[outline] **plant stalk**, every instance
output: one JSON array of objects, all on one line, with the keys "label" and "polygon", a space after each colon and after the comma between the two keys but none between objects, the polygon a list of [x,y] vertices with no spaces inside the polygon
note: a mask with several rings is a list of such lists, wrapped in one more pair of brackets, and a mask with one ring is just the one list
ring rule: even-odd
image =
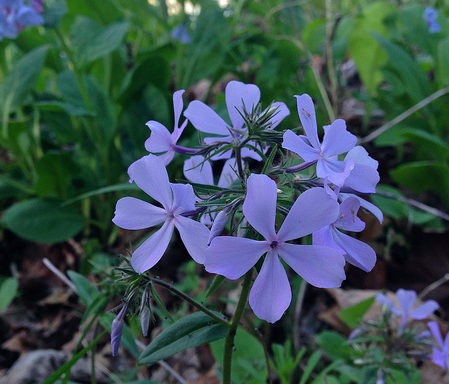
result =
[{"label": "plant stalk", "polygon": [[245,275],[241,293],[238,304],[233,317],[231,323],[228,333],[225,340],[224,354],[223,361],[223,384],[231,384],[232,361],[232,357],[235,337],[239,323],[244,311],[249,294],[250,289],[252,280],[252,270],[250,270]]}]

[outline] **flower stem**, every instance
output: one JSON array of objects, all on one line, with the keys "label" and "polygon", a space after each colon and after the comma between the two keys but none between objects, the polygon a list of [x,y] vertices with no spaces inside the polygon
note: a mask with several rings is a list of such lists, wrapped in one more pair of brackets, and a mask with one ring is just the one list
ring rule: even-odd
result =
[{"label": "flower stem", "polygon": [[221,317],[214,312],[210,310],[206,307],[192,298],[176,288],[171,284],[163,280],[153,277],[148,277],[151,282],[159,285],[164,287],[182,299],[186,301],[195,307],[208,315],[219,323],[232,328],[232,323],[230,323],[225,319]]},{"label": "flower stem", "polygon": [[233,317],[231,323],[228,333],[225,340],[224,355],[223,360],[223,384],[231,384],[231,379],[232,357],[234,344],[234,340],[239,323],[244,311],[249,294],[250,289],[252,280],[252,270],[250,270],[245,276],[238,304]]}]

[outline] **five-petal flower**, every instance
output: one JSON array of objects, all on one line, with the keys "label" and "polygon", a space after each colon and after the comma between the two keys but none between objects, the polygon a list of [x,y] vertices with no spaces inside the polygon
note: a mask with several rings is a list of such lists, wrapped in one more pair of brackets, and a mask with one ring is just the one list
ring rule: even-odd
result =
[{"label": "five-petal flower", "polygon": [[353,161],[338,160],[338,155],[345,153],[354,147],[357,140],[355,136],[346,130],[346,124],[344,120],[340,119],[335,120],[332,124],[324,127],[324,136],[322,144],[318,138],[317,125],[313,101],[309,95],[304,94],[297,97],[297,107],[299,116],[306,135],[296,135],[293,131],[288,130],[284,133],[282,146],[298,155],[306,162],[312,162],[316,161],[316,168],[317,176],[324,179],[325,178],[337,186],[342,186],[344,182],[354,167]]},{"label": "five-petal flower", "polygon": [[153,267],[160,259],[166,251],[174,229],[176,227],[187,250],[195,261],[202,264],[204,260],[204,254],[209,236],[209,231],[203,224],[185,216],[195,211],[197,198],[190,184],[175,184],[169,182],[167,172],[159,157],[152,155],[148,155],[138,160],[131,165],[128,170],[130,181],[134,181],[142,190],[162,205],[162,208],[133,197],[124,197],[117,202],[115,213],[113,221],[119,227],[131,230],[143,229],[162,224],[162,227],[155,232],[140,245],[132,254],[131,264],[137,273],[142,273]]},{"label": "five-petal flower", "polygon": [[220,274],[230,279],[237,279],[250,270],[265,253],[266,256],[259,273],[251,289],[249,300],[250,306],[258,317],[272,323],[278,320],[291,303],[291,291],[286,272],[282,264],[281,259],[305,280],[316,287],[338,287],[345,277],[344,266],[345,261],[340,251],[326,246],[293,244],[288,242],[309,234],[335,221],[339,212],[338,205],[322,188],[312,188],[302,193],[294,203],[276,234],[275,227],[277,191],[276,183],[266,175],[251,174],[247,181],[247,191],[242,211],[248,222],[265,240],[258,240],[227,236],[216,237],[212,241],[204,263],[207,271]]},{"label": "five-petal flower", "polygon": [[399,305],[400,306],[395,305],[385,294],[378,294],[376,297],[376,301],[387,307],[387,309],[395,315],[401,318],[400,330],[405,327],[409,320],[423,320],[432,314],[439,306],[437,302],[433,300],[429,300],[420,305],[415,307],[417,296],[415,291],[411,290],[398,289],[396,295]]}]

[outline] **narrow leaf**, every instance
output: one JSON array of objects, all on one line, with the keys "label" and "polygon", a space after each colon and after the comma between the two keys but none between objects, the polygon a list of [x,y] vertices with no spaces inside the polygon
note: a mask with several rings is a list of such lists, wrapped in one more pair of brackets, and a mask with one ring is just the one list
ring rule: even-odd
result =
[{"label": "narrow leaf", "polygon": [[171,356],[178,352],[217,340],[226,336],[228,329],[225,325],[218,324],[210,317],[202,312],[197,312],[182,318],[171,325],[155,338],[151,343],[141,354],[138,360],[139,365],[148,365],[156,362]]}]

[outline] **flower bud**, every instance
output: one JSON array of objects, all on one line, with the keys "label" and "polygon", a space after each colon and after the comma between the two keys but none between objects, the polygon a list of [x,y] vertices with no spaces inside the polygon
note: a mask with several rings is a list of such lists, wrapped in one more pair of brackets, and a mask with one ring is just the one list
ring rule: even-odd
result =
[{"label": "flower bud", "polygon": [[115,357],[118,355],[118,350],[120,345],[123,329],[124,321],[124,317],[126,313],[128,307],[128,303],[126,302],[120,311],[115,318],[112,323],[111,330],[111,346],[112,356]]}]

